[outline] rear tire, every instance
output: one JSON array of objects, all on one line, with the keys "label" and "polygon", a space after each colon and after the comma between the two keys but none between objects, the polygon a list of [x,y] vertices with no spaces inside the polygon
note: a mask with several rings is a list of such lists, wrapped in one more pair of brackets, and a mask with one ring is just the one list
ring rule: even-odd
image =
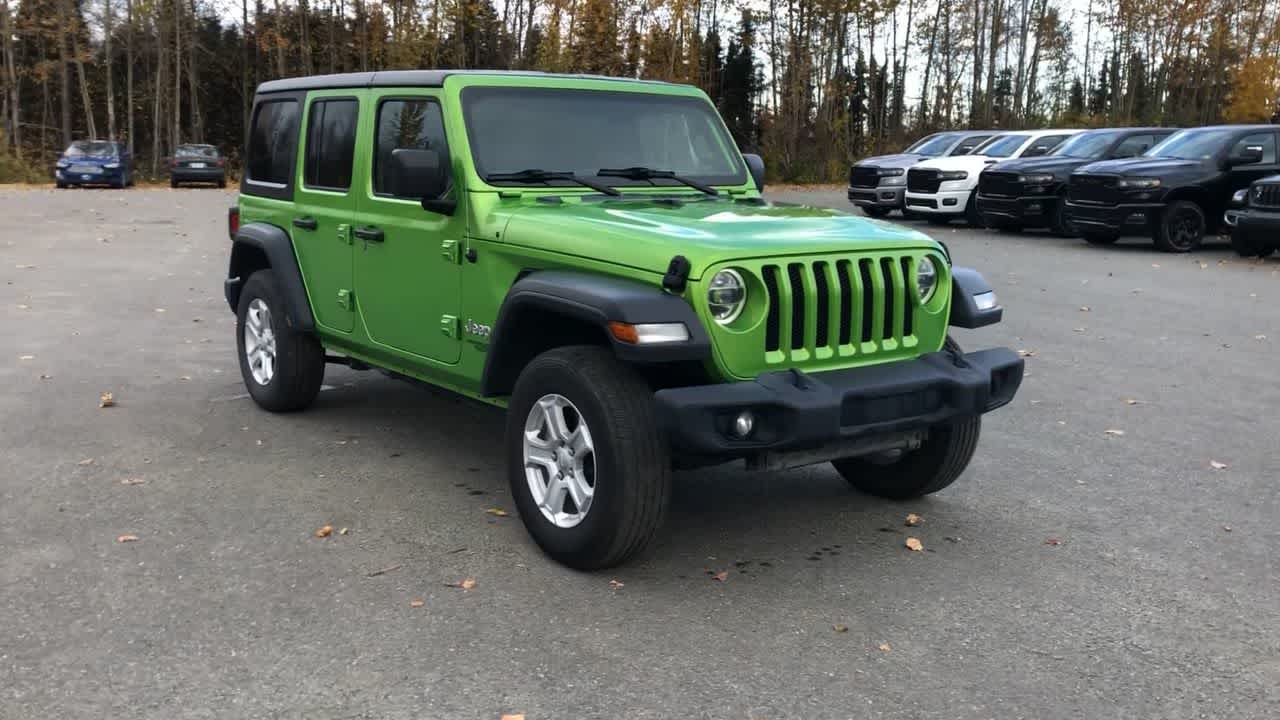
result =
[{"label": "rear tire", "polygon": [[[933,426],[918,449],[903,452],[887,462],[882,456],[846,458],[833,461],[832,465],[856,490],[874,496],[898,500],[916,498],[942,490],[956,481],[968,465],[976,449],[981,429],[981,415],[976,415],[949,423]],[[960,353],[959,345],[948,336],[945,349]]]},{"label": "rear tire", "polygon": [[520,374],[510,400],[505,438],[509,481],[513,498],[525,527],[541,549],[558,562],[581,571],[617,566],[645,550],[662,526],[671,492],[671,465],[668,446],[654,414],[652,390],[631,367],[620,362],[607,347],[572,346],[553,349],[536,357]]},{"label": "rear tire", "polygon": [[67,183],[59,181],[55,181],[55,189],[65,189],[69,186]]},{"label": "rear tire", "polygon": [[878,219],[886,218],[890,212],[889,208],[878,207],[874,206],[862,206],[861,209],[867,216]]},{"label": "rear tire", "polygon": [[1196,203],[1184,200],[1172,202],[1162,213],[1154,233],[1154,242],[1156,247],[1164,252],[1183,253],[1197,249],[1201,245],[1207,228],[1204,213]]},{"label": "rear tire", "polygon": [[175,189],[179,187],[179,182],[175,179],[171,178],[170,183],[170,187]]},{"label": "rear tire", "polygon": [[[321,387],[325,370],[325,357],[323,348],[315,336],[292,327],[288,319],[285,301],[270,269],[254,272],[246,281],[239,298],[236,329],[238,354],[243,381],[250,395],[259,406],[271,412],[290,412],[304,409],[314,401]],[[253,352],[260,347],[262,352]]]}]

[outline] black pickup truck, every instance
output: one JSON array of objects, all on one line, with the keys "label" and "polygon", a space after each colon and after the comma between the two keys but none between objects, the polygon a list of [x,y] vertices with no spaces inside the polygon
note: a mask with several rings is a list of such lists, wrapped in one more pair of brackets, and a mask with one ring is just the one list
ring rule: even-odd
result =
[{"label": "black pickup truck", "polygon": [[1232,199],[1231,207],[1225,214],[1224,220],[1231,229],[1231,245],[1238,254],[1245,257],[1265,257],[1280,249],[1280,174],[1257,180],[1249,188],[1236,192]]},{"label": "black pickup truck", "polygon": [[1066,237],[1073,236],[1074,231],[1065,220],[1063,213],[1063,200],[1070,175],[1081,166],[1101,160],[1131,158],[1142,154],[1176,130],[1167,128],[1125,128],[1093,130],[1073,135],[1046,156],[1011,159],[991,166],[980,175],[977,198],[978,208],[986,226],[1004,230],[1019,230],[1025,227],[1046,227],[1056,234]]},{"label": "black pickup truck", "polygon": [[1109,244],[1126,234],[1146,234],[1153,238],[1156,247],[1167,252],[1187,252],[1199,247],[1207,233],[1216,233],[1233,194],[1263,177],[1280,172],[1280,125],[1230,125],[1181,130],[1153,147],[1143,157],[1097,162],[1081,167],[1069,178],[1065,217],[1091,244]]}]

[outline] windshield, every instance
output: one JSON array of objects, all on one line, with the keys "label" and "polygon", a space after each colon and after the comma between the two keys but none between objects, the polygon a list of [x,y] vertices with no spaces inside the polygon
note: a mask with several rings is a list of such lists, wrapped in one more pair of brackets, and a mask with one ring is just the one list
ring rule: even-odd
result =
[{"label": "windshield", "polygon": [[[598,91],[551,88],[470,87],[463,90],[462,101],[473,160],[479,176],[535,169],[594,177],[600,169],[640,167],[671,172],[706,184],[737,185],[747,181],[743,160],[713,107],[701,98],[650,93]],[[607,185],[678,186],[672,179],[608,178]],[[502,180],[500,184],[569,185],[566,181]]]},{"label": "windshield", "polygon": [[215,158],[219,155],[215,147],[207,145],[179,145],[175,151],[175,155],[182,157],[192,157]]},{"label": "windshield", "polygon": [[112,157],[116,155],[116,144],[112,142],[100,141],[74,141],[67,149],[64,154],[68,157]]},{"label": "windshield", "polygon": [[1144,154],[1147,156],[1187,160],[1203,160],[1213,158],[1222,148],[1236,130],[1226,128],[1216,129],[1196,129],[1179,131],[1153,146]]},{"label": "windshield", "polygon": [[960,136],[956,133],[937,133],[921,139],[907,148],[904,152],[930,156],[939,156],[946,152]]},{"label": "windshield", "polygon": [[1003,135],[994,137],[986,143],[976,148],[972,154],[993,157],[1009,157],[1017,152],[1030,136],[1024,135]]},{"label": "windshield", "polygon": [[1049,155],[1086,159],[1100,158],[1104,155],[1116,139],[1120,137],[1122,133],[1116,132],[1085,132],[1072,136]]}]

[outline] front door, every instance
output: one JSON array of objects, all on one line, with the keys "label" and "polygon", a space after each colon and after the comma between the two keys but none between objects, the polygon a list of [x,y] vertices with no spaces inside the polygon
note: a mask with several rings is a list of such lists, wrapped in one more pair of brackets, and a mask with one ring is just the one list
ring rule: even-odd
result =
[{"label": "front door", "polygon": [[[458,316],[460,301],[460,252],[465,230],[465,215],[461,207],[451,216],[423,210],[421,197],[392,196],[385,176],[387,163],[394,149],[432,149],[446,160],[449,156],[438,89],[408,88],[371,90],[372,124],[364,137],[371,137],[372,157],[363,160],[369,174],[357,203],[358,221],[354,227],[357,306],[372,341],[403,355],[448,363],[458,362],[461,346]],[[461,199],[460,189],[451,184],[448,191]]]},{"label": "front door", "polygon": [[1247,135],[1237,141],[1230,150],[1228,156],[1238,155],[1248,147],[1257,147],[1262,149],[1262,162],[1235,166],[1229,170],[1229,190],[1224,197],[1228,197],[1237,190],[1249,187],[1256,180],[1280,172],[1280,150],[1277,146],[1277,137],[1274,131],[1263,131]]},{"label": "front door", "polygon": [[313,92],[308,95],[303,124],[301,159],[295,185],[293,212],[289,227],[317,323],[328,329],[344,332],[352,332],[354,321],[352,251],[350,225],[357,209],[352,180],[356,160],[357,135],[365,131],[360,126],[360,105],[367,100],[367,90],[335,90]]}]

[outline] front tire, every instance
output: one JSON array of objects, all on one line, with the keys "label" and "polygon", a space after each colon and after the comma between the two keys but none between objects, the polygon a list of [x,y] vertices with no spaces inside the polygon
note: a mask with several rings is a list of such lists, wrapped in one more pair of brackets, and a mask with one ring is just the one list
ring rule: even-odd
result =
[{"label": "front tire", "polygon": [[550,350],[536,357],[521,373],[509,402],[506,432],[508,475],[514,503],[527,530],[544,552],[562,564],[581,570],[595,570],[618,565],[644,551],[662,525],[671,493],[671,465],[668,447],[654,416],[652,391],[633,369],[617,360],[607,347],[570,346]]},{"label": "front tire", "polygon": [[[894,457],[878,455],[840,459],[832,462],[836,470],[858,491],[878,497],[899,500],[912,499],[940,491],[955,482],[966,468],[975,452],[981,429],[981,415],[976,415],[948,423],[933,426],[919,448],[902,452]],[[947,337],[945,351],[960,352],[959,344]]]},{"label": "front tire", "polygon": [[972,228],[977,229],[987,227],[978,207],[976,190],[974,190],[969,197],[965,208],[964,215],[967,224]]},{"label": "front tire", "polygon": [[1196,203],[1183,200],[1173,202],[1163,212],[1154,233],[1154,242],[1157,248],[1165,252],[1182,253],[1197,249],[1202,243],[1206,229],[1206,223],[1204,213]]},{"label": "front tire", "polygon": [[318,394],[325,372],[325,357],[323,348],[315,336],[292,327],[288,319],[282,293],[271,270],[259,270],[250,276],[240,294],[237,315],[237,344],[242,378],[250,395],[259,406],[271,412],[290,412],[303,409],[311,404]]}]

